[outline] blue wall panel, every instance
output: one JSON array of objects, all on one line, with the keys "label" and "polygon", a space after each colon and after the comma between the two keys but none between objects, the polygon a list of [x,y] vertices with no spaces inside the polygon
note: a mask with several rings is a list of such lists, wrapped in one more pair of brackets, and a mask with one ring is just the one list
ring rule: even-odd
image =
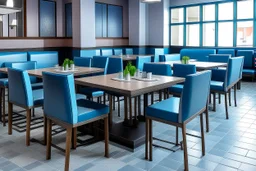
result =
[{"label": "blue wall panel", "polygon": [[123,10],[121,6],[108,5],[108,37],[122,37],[123,35],[123,23],[122,25],[123,19]]},{"label": "blue wall panel", "polygon": [[48,1],[40,0],[40,16],[39,20],[40,24],[40,37],[55,37],[56,35],[56,2],[50,1]]},{"label": "blue wall panel", "polygon": [[66,33],[66,37],[72,37],[72,3],[68,3],[66,4],[65,5],[65,25]]}]

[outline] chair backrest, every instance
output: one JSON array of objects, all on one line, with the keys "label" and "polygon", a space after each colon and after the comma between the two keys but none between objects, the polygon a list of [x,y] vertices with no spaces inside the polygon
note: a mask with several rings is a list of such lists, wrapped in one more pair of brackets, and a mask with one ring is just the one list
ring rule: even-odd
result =
[{"label": "chair backrest", "polygon": [[8,79],[9,97],[9,101],[17,105],[19,105],[23,107],[31,107],[35,104],[33,104],[33,100],[32,89],[30,79],[28,74],[27,71],[22,70],[13,68],[8,68]]},{"label": "chair backrest", "polygon": [[149,63],[145,63],[144,66],[144,70],[142,71],[148,72],[152,72],[153,75],[171,76],[172,74],[171,66],[168,64],[163,64]]},{"label": "chair backrest", "polygon": [[136,61],[136,68],[140,70],[141,71],[145,70],[144,69],[144,63],[150,63],[151,61],[151,56],[137,56]]},{"label": "chair backrest", "polygon": [[44,51],[40,52],[28,52],[28,61],[36,61],[37,63],[37,68],[46,68],[53,67],[59,63],[58,54],[58,52],[54,51]]},{"label": "chair backrest", "polygon": [[224,83],[224,87],[227,88],[232,85],[233,85],[240,80],[241,74],[241,66],[243,65],[244,57],[232,57],[234,58],[230,58],[228,63],[226,77],[226,82]]},{"label": "chair backrest", "polygon": [[[32,70],[37,68],[37,62],[35,61],[27,61],[25,62],[7,62],[6,61],[5,66],[9,68],[13,68],[22,70],[26,71],[24,70]],[[35,83],[37,82],[37,78],[33,76],[30,76],[30,79],[31,83]]]},{"label": "chair backrest", "polygon": [[183,89],[181,97],[179,112],[179,122],[181,123],[192,117],[196,114],[197,114],[205,108],[207,103],[209,93],[210,89],[211,73],[211,71],[203,71],[205,72],[200,72],[186,76],[186,78]]},{"label": "chair backrest", "polygon": [[120,72],[123,72],[123,59],[121,58],[114,58],[110,57],[109,60],[107,72],[107,74],[112,74]]},{"label": "chair backrest", "polygon": [[75,85],[74,81],[74,77],[73,75],[69,75],[50,73],[45,73],[44,71],[43,75],[44,99],[44,113],[45,115],[67,123],[74,124],[78,122],[77,109],[76,94],[74,85]]},{"label": "chair backrest", "polygon": [[160,62],[172,61],[176,61],[181,60],[180,55],[181,54],[170,54],[168,55],[160,55],[159,58]]},{"label": "chair backrest", "polygon": [[126,48],[125,50],[125,54],[128,55],[133,55],[134,53],[133,54],[133,49],[131,48]]},{"label": "chair backrest", "polygon": [[123,54],[123,50],[121,49],[113,49],[114,55],[119,55]]},{"label": "chair backrest", "polygon": [[232,56],[230,57],[234,57],[235,55],[235,49],[219,49],[217,53],[220,54],[228,54]]},{"label": "chair backrest", "polygon": [[164,55],[164,49],[162,48],[155,48],[154,51],[154,62],[159,62],[160,61],[159,57],[160,55]]},{"label": "chair backrest", "polygon": [[173,64],[173,76],[180,77],[185,77],[190,74],[195,74],[196,72],[196,66],[191,64]]},{"label": "chair backrest", "polygon": [[104,74],[103,72],[104,76],[107,72],[109,60],[109,57],[103,56],[93,56],[92,61],[92,67],[100,68],[104,69]]},{"label": "chair backrest", "polygon": [[250,69],[254,68],[254,51],[252,50],[238,50],[237,52],[237,56],[244,56],[244,68],[248,68]]},{"label": "chair backrest", "polygon": [[92,57],[74,57],[74,63],[76,66],[87,67],[91,67],[91,65]]},{"label": "chair backrest", "polygon": [[227,63],[229,58],[231,58],[231,55],[229,54],[210,54],[209,57],[209,62],[214,62]]},{"label": "chair backrest", "polygon": [[101,49],[101,56],[112,56],[113,54],[113,53],[112,49]]}]

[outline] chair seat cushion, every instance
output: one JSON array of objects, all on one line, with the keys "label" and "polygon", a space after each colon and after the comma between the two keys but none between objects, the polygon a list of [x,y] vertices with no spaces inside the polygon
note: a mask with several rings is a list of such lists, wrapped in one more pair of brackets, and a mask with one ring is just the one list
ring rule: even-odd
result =
[{"label": "chair seat cushion", "polygon": [[177,123],[179,119],[179,108],[180,98],[176,97],[171,97],[173,98],[170,98],[152,105],[146,108],[146,116],[147,116],[164,120]]},{"label": "chair seat cushion", "polygon": [[256,72],[254,69],[243,69],[242,73],[243,71],[243,74],[250,75],[254,75]]},{"label": "chair seat cushion", "polygon": [[38,82],[40,83],[32,83],[31,85],[33,90],[42,89],[43,89],[43,82]]},{"label": "chair seat cushion", "polygon": [[33,90],[32,94],[33,93],[34,106],[35,105],[43,105],[44,94],[43,89],[36,89],[38,90]]},{"label": "chair seat cushion", "polygon": [[86,96],[82,94],[76,94],[76,100],[79,100],[86,99]]},{"label": "chair seat cushion", "polygon": [[172,94],[179,94],[180,95],[182,93],[184,85],[182,84],[178,84],[174,85],[169,88],[169,92]]},{"label": "chair seat cushion", "polygon": [[79,88],[79,93],[83,94],[89,97],[98,97],[103,96],[104,92],[96,88],[86,87],[82,87],[84,88]]},{"label": "chair seat cushion", "polygon": [[5,87],[9,86],[8,85],[8,78],[1,78],[0,81],[0,86]]},{"label": "chair seat cushion", "polygon": [[211,81],[210,85],[210,89],[216,91],[224,91],[224,82],[218,81]]},{"label": "chair seat cushion", "polygon": [[99,116],[104,115],[109,113],[109,107],[103,104],[100,104],[92,101],[86,100],[79,100],[77,101],[78,117],[78,123],[81,122],[89,120]]}]

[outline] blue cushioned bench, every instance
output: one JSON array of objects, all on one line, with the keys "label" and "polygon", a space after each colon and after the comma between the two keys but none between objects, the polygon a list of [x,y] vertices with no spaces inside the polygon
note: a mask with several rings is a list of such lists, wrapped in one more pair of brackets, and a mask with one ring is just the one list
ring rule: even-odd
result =
[{"label": "blue cushioned bench", "polygon": [[235,57],[235,49],[218,49],[217,55],[218,54],[227,54],[232,56],[230,57]]},{"label": "blue cushioned bench", "polygon": [[180,52],[180,57],[182,58],[183,56],[187,56],[191,58],[189,59],[195,59],[199,61],[208,61],[208,56],[211,54],[216,54],[216,50],[214,49],[182,49]]},{"label": "blue cushioned bench", "polygon": [[37,63],[37,68],[44,68],[53,67],[57,64],[59,63],[58,54],[58,52],[56,51],[45,51],[39,52],[39,51],[37,52],[28,52],[28,61],[36,61]]},{"label": "blue cushioned bench", "polygon": [[181,54],[170,54],[166,55],[160,55],[159,58],[160,62],[175,61],[181,60],[180,55]]},{"label": "blue cushioned bench", "polygon": [[255,59],[254,54],[254,50],[238,50],[237,52],[237,56],[244,56],[244,63],[243,72],[243,76],[247,77],[251,77],[252,79],[253,80],[254,80],[256,71],[255,68],[255,63],[254,65]]}]

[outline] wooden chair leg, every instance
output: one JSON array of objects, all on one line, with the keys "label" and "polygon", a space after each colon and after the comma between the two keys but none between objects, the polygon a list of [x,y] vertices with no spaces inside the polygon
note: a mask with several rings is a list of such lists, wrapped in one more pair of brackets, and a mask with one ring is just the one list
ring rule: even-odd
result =
[{"label": "wooden chair leg", "polygon": [[106,94],[104,93],[103,98],[103,102],[106,106]]},{"label": "wooden chair leg", "polygon": [[51,158],[51,149],[52,135],[52,122],[51,120],[46,118],[47,126],[47,139],[46,137],[47,141],[46,156],[46,160],[52,159]]},{"label": "wooden chair leg", "polygon": [[237,100],[236,96],[237,90],[237,83],[234,87],[234,102],[236,108],[237,106]]},{"label": "wooden chair leg", "polygon": [[109,127],[108,122],[108,118],[107,116],[104,120],[104,125],[105,129],[104,127],[105,131],[105,157],[107,157],[108,159],[109,155]]},{"label": "wooden chair leg", "polygon": [[162,91],[160,89],[159,94],[159,101],[162,101]]},{"label": "wooden chair leg", "polygon": [[120,97],[117,97],[118,101],[118,117],[120,117],[121,110],[120,103]]},{"label": "wooden chair leg", "polygon": [[69,169],[70,154],[71,142],[72,132],[72,128],[67,128],[66,138],[66,142],[65,157],[65,171],[68,171]]},{"label": "wooden chair leg", "polygon": [[153,120],[149,119],[149,160],[152,161],[153,159],[152,153],[153,147],[153,142],[152,127],[152,121]]},{"label": "wooden chair leg", "polygon": [[227,93],[225,93],[225,107],[226,115],[226,119],[229,119],[228,112],[228,104]]},{"label": "wooden chair leg", "polygon": [[111,96],[113,97],[112,101],[113,105],[113,110],[115,110],[115,96]]},{"label": "wooden chair leg", "polygon": [[187,148],[186,133],[186,125],[184,124],[182,124],[182,130],[183,140],[183,144],[184,158],[184,170],[187,171],[189,170],[188,163],[188,155]]},{"label": "wooden chair leg", "polygon": [[3,125],[6,126],[6,120],[5,113],[6,115],[5,110],[5,94],[6,90],[7,89],[3,88],[3,93],[2,91],[3,97],[3,110],[2,114],[3,118]]},{"label": "wooden chair leg", "polygon": [[231,106],[231,90],[230,88],[228,92],[229,98],[229,106]]},{"label": "wooden chair leg", "polygon": [[206,114],[206,132],[209,132],[209,114],[208,103],[206,106],[205,116]]},{"label": "wooden chair leg", "polygon": [[146,123],[145,124],[146,128],[145,129],[146,133],[145,138],[145,159],[148,160],[148,150],[149,146],[148,148],[149,138],[149,119],[146,118]]},{"label": "wooden chair leg", "polygon": [[151,95],[151,105],[154,104],[154,92],[152,92]]},{"label": "wooden chair leg", "polygon": [[221,104],[221,94],[220,93],[218,94],[219,104]]},{"label": "wooden chair leg", "polygon": [[72,131],[72,149],[76,149],[77,147],[77,128],[73,128]]},{"label": "wooden chair leg", "polygon": [[29,146],[30,144],[30,131],[31,117],[31,109],[27,109],[26,124],[26,145]]},{"label": "wooden chair leg", "polygon": [[213,93],[213,111],[216,112],[216,93]]},{"label": "wooden chair leg", "polygon": [[44,145],[47,145],[47,119],[44,115]]},{"label": "wooden chair leg", "polygon": [[179,142],[179,133],[178,130],[179,132],[179,127],[176,126],[176,146],[178,146]]},{"label": "wooden chair leg", "polygon": [[202,147],[202,156],[206,155],[205,154],[205,146],[204,135],[204,131],[203,118],[203,114],[204,113],[200,114],[200,118],[201,132],[201,137],[202,143],[201,141]]},{"label": "wooden chair leg", "polygon": [[12,122],[13,108],[13,104],[9,102],[8,103],[8,134],[11,135],[12,135]]}]

